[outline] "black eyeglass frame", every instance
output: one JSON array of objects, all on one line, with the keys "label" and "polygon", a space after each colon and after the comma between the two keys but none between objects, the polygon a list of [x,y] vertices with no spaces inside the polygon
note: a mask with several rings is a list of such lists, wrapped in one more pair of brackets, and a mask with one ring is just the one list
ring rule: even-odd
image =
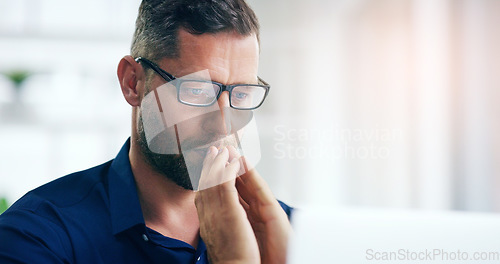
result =
[{"label": "black eyeglass frame", "polygon": [[[134,59],[138,63],[142,62],[147,66],[155,71],[159,75],[168,82],[172,81],[177,79],[179,81],[176,86],[177,92],[177,98],[179,102],[187,105],[199,107],[207,107],[213,105],[218,100],[223,91],[228,91],[229,95],[229,102],[231,107],[235,109],[242,110],[253,110],[261,106],[265,100],[271,88],[269,84],[257,76],[258,80],[260,84],[239,84],[225,85],[221,83],[213,81],[193,80],[189,80],[179,79],[162,69],[158,65],[151,61],[142,57],[138,57]],[[180,89],[182,82],[186,81],[191,81],[211,83],[216,85],[220,88],[218,93],[214,101],[209,104],[194,104],[182,101],[180,98]],[[242,86],[257,86],[261,87],[265,89],[265,93],[261,101],[257,106],[250,108],[242,108],[233,106],[231,100],[232,90],[236,87],[240,87]]]}]

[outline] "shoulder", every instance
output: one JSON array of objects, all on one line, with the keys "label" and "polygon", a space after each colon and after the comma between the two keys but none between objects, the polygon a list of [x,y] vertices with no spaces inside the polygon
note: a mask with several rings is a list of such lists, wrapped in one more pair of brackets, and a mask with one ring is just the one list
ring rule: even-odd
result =
[{"label": "shoulder", "polygon": [[89,169],[64,176],[39,187],[29,192],[17,201],[0,216],[0,225],[13,222],[24,223],[15,225],[19,229],[37,229],[37,223],[47,222],[50,226],[65,226],[68,219],[84,211],[90,212],[96,208],[89,207],[96,207],[105,208],[107,203],[106,196],[107,188],[106,177],[111,161]]},{"label": "shoulder", "polygon": [[111,162],[107,163],[62,177],[39,187],[29,192],[16,202],[0,216],[0,260],[5,260],[4,257],[11,257],[15,259],[21,257],[25,260],[30,257],[22,253],[31,250],[40,254],[33,254],[42,259],[32,259],[33,263],[58,263],[62,260],[67,260],[71,258],[71,239],[67,231],[73,224],[69,221],[79,214],[88,213],[89,204],[98,202],[100,207],[105,207],[103,198],[95,198],[105,195],[106,176]]},{"label": "shoulder", "polygon": [[39,187],[29,192],[17,201],[0,216],[0,228],[10,225],[18,229],[35,229],[42,226],[41,223],[45,223],[52,228],[55,226],[64,226],[64,222],[68,215],[87,208],[81,208],[80,204],[85,204],[85,200],[92,199],[97,195],[102,196],[105,191],[105,177],[109,168],[110,161],[101,165],[82,171],[71,174],[57,179]]},{"label": "shoulder", "polygon": [[95,187],[104,183],[111,161],[86,170],[73,173],[54,180],[35,189],[29,192],[15,203],[11,208],[14,209],[28,209],[32,210],[42,201],[50,203],[57,207],[65,207],[70,206],[86,198],[92,191]]}]

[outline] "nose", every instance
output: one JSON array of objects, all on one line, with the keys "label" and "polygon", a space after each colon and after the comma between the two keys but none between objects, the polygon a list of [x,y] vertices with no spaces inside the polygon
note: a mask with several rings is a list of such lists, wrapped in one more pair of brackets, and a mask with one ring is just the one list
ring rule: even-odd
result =
[{"label": "nose", "polygon": [[223,123],[223,131],[226,135],[230,135],[232,126],[231,121],[231,115],[229,97],[229,93],[228,91],[224,91],[220,96],[217,103],[218,103],[220,109],[221,119]]},{"label": "nose", "polygon": [[213,112],[213,118],[207,124],[210,131],[211,132],[221,135],[229,135],[232,133],[232,129],[231,110],[229,100],[229,92],[225,91],[221,93],[221,94],[217,102],[219,109],[219,111]]},{"label": "nose", "polygon": [[218,99],[217,103],[218,103],[220,109],[228,108],[230,107],[229,96],[229,92],[227,91],[223,91],[225,92],[222,92]]}]

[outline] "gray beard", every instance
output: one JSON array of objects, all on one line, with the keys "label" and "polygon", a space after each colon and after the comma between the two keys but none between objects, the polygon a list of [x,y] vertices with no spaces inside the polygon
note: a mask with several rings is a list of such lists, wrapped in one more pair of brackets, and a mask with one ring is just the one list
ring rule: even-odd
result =
[{"label": "gray beard", "polygon": [[138,132],[139,136],[137,140],[137,144],[139,145],[140,149],[145,160],[155,171],[161,174],[179,186],[187,190],[193,190],[193,185],[192,185],[184,158],[183,154],[158,154],[151,151],[148,146],[143,124],[142,116],[140,116],[138,123]]}]

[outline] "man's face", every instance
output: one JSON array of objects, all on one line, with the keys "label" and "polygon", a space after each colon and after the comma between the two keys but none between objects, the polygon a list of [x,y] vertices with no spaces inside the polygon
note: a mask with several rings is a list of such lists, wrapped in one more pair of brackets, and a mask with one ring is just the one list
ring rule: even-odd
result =
[{"label": "man's face", "polygon": [[[175,87],[165,86],[166,81],[155,73],[146,90],[150,92],[163,85],[165,91],[161,97],[161,107],[166,116],[171,116],[175,121],[176,125],[171,124],[158,138],[161,142],[164,153],[179,153],[178,149],[181,148],[182,155],[176,154],[161,154],[153,153],[148,147],[144,130],[143,120],[149,119],[141,110],[138,122],[139,144],[147,162],[156,170],[172,180],[181,187],[188,189],[192,189],[191,181],[185,164],[197,164],[201,165],[208,147],[214,145],[218,147],[230,145],[237,146],[236,138],[227,136],[234,133],[241,128],[241,120],[249,114],[248,110],[234,110],[230,108],[228,91],[223,92],[219,98],[217,103],[210,107],[198,107],[186,105],[178,102]],[[203,78],[209,76],[211,80],[224,84],[257,84],[258,56],[258,43],[255,35],[243,36],[233,32],[212,34],[192,35],[183,30],[179,30],[179,57],[174,59],[166,58],[158,62],[160,67],[178,78],[185,76],[191,76]],[[201,171],[201,167],[195,169]]]}]

